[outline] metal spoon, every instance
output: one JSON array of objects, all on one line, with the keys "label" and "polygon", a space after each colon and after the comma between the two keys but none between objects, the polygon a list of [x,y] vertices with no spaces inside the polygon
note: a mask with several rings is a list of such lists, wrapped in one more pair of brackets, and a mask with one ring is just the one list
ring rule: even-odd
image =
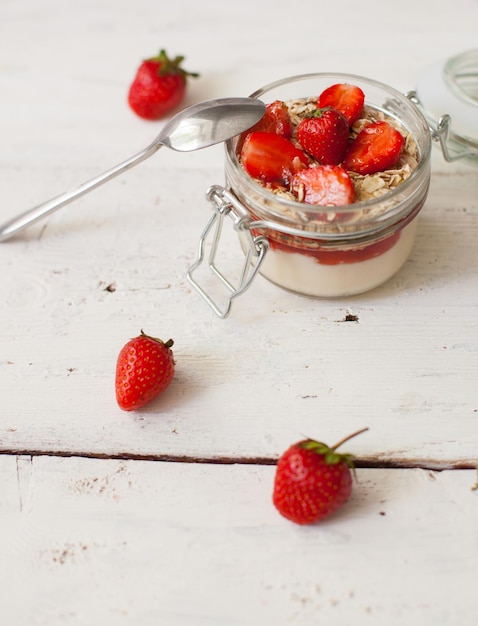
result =
[{"label": "metal spoon", "polygon": [[205,101],[186,108],[170,119],[153,142],[140,152],[100,175],[71,190],[64,193],[23,213],[0,226],[0,242],[4,241],[77,198],[83,195],[146,159],[163,146],[182,152],[198,150],[224,141],[248,129],[261,119],[265,112],[265,106],[263,102],[254,98],[224,98]]}]

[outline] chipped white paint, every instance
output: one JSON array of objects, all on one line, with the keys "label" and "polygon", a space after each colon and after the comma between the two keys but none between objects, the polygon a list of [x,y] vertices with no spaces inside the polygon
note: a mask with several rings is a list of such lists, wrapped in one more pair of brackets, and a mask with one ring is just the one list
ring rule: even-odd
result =
[{"label": "chipped white paint", "polygon": [[[434,152],[432,184],[410,261],[389,283],[371,293],[349,299],[311,300],[282,291],[261,278],[236,304],[229,320],[219,321],[184,280],[210,210],[204,197],[208,185],[224,182],[221,146],[196,153],[177,154],[167,150],[0,246],[0,584],[4,623],[60,626],[68,624],[185,625],[274,623],[310,625],[333,618],[335,624],[425,624],[476,623],[477,492],[471,492],[475,471],[360,470],[360,488],[344,514],[317,528],[297,529],[281,520],[270,505],[271,466],[119,461],[107,457],[273,459],[293,441],[307,434],[333,441],[365,425],[371,430],[351,443],[348,449],[367,461],[446,468],[476,465],[478,454],[478,175],[470,166],[447,164]],[[164,46],[173,54],[185,53],[187,68],[202,73],[191,85],[187,102],[248,93],[265,83],[292,74],[316,71],[360,73],[409,91],[420,70],[438,58],[476,47],[476,1],[441,4],[433,30],[427,4],[404,0],[400,6],[343,0],[339,26],[335,6],[306,0],[300,4],[306,16],[291,33],[281,9],[271,13],[268,3],[177,0],[170,6],[151,1],[100,0],[72,3],[26,0],[22,3],[0,2],[0,221],[93,177],[147,145],[162,124],[141,122],[128,110],[124,98],[139,59]],[[117,350],[140,329],[175,340],[177,376],[164,396],[134,416],[120,411],[114,402],[113,375]],[[228,232],[222,263],[236,269],[240,253]],[[407,33],[407,39],[391,39],[390,32]],[[357,40],[356,28],[374,34]],[[105,457],[82,460],[69,454]],[[67,455],[57,459],[35,453]]]}]

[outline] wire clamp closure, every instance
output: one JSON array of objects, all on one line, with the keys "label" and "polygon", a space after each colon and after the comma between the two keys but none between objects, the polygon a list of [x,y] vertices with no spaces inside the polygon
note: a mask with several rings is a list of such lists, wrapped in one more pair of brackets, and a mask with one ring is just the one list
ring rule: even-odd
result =
[{"label": "wire clamp closure", "polygon": [[[234,299],[243,294],[251,285],[264,259],[269,246],[267,238],[263,236],[254,236],[250,229],[252,222],[250,215],[233,193],[218,185],[214,185],[209,188],[206,196],[214,211],[201,236],[199,242],[197,259],[187,272],[188,281],[210,306],[219,318],[224,319],[229,315]],[[217,266],[216,260],[225,216],[232,219],[234,230],[240,235],[241,243],[245,256],[243,265],[236,286],[231,282]],[[212,273],[226,290],[228,294],[224,303],[221,307],[199,283],[193,275],[205,261]]]},{"label": "wire clamp closure", "polygon": [[475,162],[478,158],[478,150],[466,140],[462,138],[454,137],[452,130],[452,117],[448,114],[444,114],[437,120],[432,119],[423,106],[415,90],[405,94],[408,99],[420,109],[427,121],[432,141],[439,143],[445,161],[450,162],[466,159],[470,159]]}]

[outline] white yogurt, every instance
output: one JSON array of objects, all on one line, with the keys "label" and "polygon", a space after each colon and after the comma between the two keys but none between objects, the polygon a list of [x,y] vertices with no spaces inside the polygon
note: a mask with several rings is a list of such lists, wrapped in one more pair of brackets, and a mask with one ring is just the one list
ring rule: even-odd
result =
[{"label": "white yogurt", "polygon": [[393,246],[378,256],[364,260],[347,263],[330,264],[321,264],[314,256],[271,248],[267,252],[260,271],[263,276],[272,282],[286,289],[306,295],[317,297],[335,297],[352,295],[364,292],[374,288],[386,281],[402,267],[411,252],[414,242],[418,219],[416,217],[401,230],[399,237]]}]

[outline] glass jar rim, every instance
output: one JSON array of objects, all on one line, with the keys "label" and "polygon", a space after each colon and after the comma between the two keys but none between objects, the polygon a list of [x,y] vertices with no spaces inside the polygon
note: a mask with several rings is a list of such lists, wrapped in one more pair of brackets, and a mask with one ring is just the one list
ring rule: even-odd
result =
[{"label": "glass jar rim", "polygon": [[[409,177],[396,187],[380,197],[355,202],[349,205],[321,206],[320,211],[326,214],[345,213],[352,213],[358,210],[365,211],[378,206],[385,201],[390,202],[391,209],[385,211],[378,216],[374,215],[371,219],[374,223],[386,221],[396,214],[396,207],[400,204],[400,200],[409,188],[415,186],[417,178],[421,177],[424,169],[428,167],[431,149],[431,137],[428,123],[420,110],[406,95],[384,83],[369,78],[354,74],[325,72],[327,73],[309,73],[290,76],[270,83],[258,89],[251,94],[250,98],[258,98],[267,92],[286,84],[303,80],[324,79],[329,78],[336,82],[358,82],[370,85],[385,91],[391,96],[395,98],[413,114],[422,127],[422,139],[417,167],[412,172]],[[287,209],[294,211],[300,210],[306,213],[316,213],[317,205],[303,203],[279,196],[261,185],[248,175],[239,163],[235,150],[239,138],[234,138],[227,141],[225,146],[227,159],[234,168],[235,172],[244,183],[253,185],[265,199]],[[364,226],[368,220],[364,219]]]}]

